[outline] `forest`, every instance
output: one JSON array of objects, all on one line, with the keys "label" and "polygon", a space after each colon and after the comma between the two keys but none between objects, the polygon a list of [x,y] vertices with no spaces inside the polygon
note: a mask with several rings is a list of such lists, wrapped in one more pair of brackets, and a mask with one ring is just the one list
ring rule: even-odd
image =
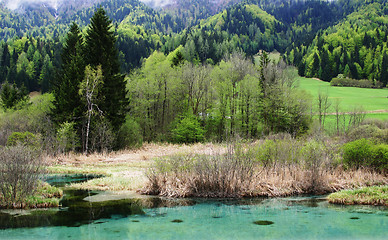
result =
[{"label": "forest", "polygon": [[[0,6],[0,104],[0,208],[58,207],[61,203],[70,204],[72,200],[60,202],[66,189],[52,187],[39,177],[45,174],[87,174],[85,182],[70,184],[75,190],[127,192],[170,197],[240,198],[247,197],[274,197],[307,194],[325,194],[362,187],[379,186],[368,189],[368,196],[346,192],[326,198],[333,203],[388,205],[386,193],[388,162],[388,125],[385,116],[386,87],[388,83],[388,3],[383,0],[347,0],[327,1],[267,0],[227,1],[209,8],[199,0],[154,9],[136,0],[107,0],[86,8],[71,5],[61,10],[40,7],[27,9],[23,13]],[[380,119],[366,119],[374,114],[379,114]],[[385,109],[370,107],[379,104]]]}]

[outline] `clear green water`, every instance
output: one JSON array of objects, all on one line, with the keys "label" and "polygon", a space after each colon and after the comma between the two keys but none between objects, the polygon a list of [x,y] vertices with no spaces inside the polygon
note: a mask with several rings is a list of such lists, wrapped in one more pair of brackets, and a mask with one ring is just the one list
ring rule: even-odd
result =
[{"label": "clear green water", "polygon": [[[6,218],[6,214],[0,214],[0,227],[4,229],[4,221],[8,221],[8,227],[13,227],[0,230],[0,239],[165,239],[327,239],[388,239],[388,209],[368,206],[342,206],[332,205],[320,198],[308,197],[242,200],[238,201],[230,200],[205,200],[171,201],[155,198],[148,201],[147,205],[153,208],[139,208],[139,202],[131,200],[124,200],[93,204],[82,201],[85,193],[79,192],[72,192],[64,203],[65,208],[59,211],[38,212],[33,219],[44,218],[39,224],[29,224],[30,228],[21,227],[23,216],[11,217]],[[268,221],[269,225],[256,225],[255,221]],[[31,223],[32,219],[24,217],[27,222]],[[18,226],[14,221],[20,221]],[[14,225],[10,226],[11,221]]]}]

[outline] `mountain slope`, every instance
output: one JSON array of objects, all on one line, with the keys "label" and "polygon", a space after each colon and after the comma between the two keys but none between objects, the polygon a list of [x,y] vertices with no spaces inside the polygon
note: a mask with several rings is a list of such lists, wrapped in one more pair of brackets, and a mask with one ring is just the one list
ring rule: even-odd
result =
[{"label": "mountain slope", "polygon": [[[321,33],[317,35],[312,43],[306,46],[300,46],[288,52],[287,58],[290,63],[299,66],[300,74],[310,77],[318,77],[328,81],[339,74],[358,79],[366,78],[372,80],[381,80],[380,78],[383,57],[387,50],[388,24],[388,3],[379,3],[378,1],[361,7],[334,26],[328,28]],[[387,79],[382,81],[386,84]]]}]

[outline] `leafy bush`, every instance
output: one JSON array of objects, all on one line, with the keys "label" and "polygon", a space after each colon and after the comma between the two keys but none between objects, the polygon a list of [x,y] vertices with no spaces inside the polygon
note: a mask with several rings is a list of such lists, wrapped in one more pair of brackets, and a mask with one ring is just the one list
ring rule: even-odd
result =
[{"label": "leafy bush", "polygon": [[96,119],[92,121],[91,127],[90,138],[89,136],[90,144],[90,150],[93,151],[101,152],[108,151],[112,149],[114,143],[115,137],[112,126],[111,125],[107,120],[103,118],[99,119],[96,118]]},{"label": "leafy bush", "polygon": [[140,125],[134,120],[132,118],[128,117],[127,117],[125,122],[121,127],[118,133],[116,142],[116,146],[118,149],[122,149],[134,147],[139,147],[141,146],[143,142],[143,138]]},{"label": "leafy bush", "polygon": [[361,125],[361,126],[354,128],[349,132],[347,138],[351,141],[357,140],[363,138],[372,138],[377,136],[381,131],[377,126],[371,125]]},{"label": "leafy bush", "polygon": [[7,146],[12,146],[21,145],[31,147],[35,147],[35,148],[39,146],[39,140],[37,137],[37,136],[30,132],[13,132],[8,138],[7,142]]},{"label": "leafy bush", "polygon": [[21,204],[25,201],[26,197],[32,195],[36,189],[37,185],[39,181],[39,177],[43,170],[43,166],[41,157],[39,153],[31,148],[22,145],[13,146],[0,148],[0,206],[13,207],[18,204]]},{"label": "leafy bush", "polygon": [[80,146],[80,142],[75,129],[76,123],[74,122],[65,122],[63,123],[62,123],[57,131],[57,136],[59,147],[61,152],[75,151],[76,148]]},{"label": "leafy bush", "polygon": [[348,87],[370,88],[382,88],[383,86],[383,84],[381,82],[377,81],[374,82],[366,79],[356,80],[358,79],[344,78],[333,78],[330,83],[331,86]]},{"label": "leafy bush", "polygon": [[173,142],[180,143],[192,143],[199,142],[204,140],[204,136],[205,130],[201,127],[200,123],[196,117],[192,115],[187,115],[187,116],[180,120],[176,126],[172,131],[172,138]]},{"label": "leafy bush", "polygon": [[384,171],[388,170],[388,145],[384,144],[375,144],[372,140],[364,139],[364,138],[345,144],[343,147],[343,161],[345,166],[355,168],[366,167],[378,170]]}]

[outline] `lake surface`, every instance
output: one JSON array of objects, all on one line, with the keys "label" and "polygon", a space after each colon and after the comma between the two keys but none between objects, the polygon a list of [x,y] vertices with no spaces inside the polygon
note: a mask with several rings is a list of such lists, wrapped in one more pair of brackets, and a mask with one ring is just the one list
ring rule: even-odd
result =
[{"label": "lake surface", "polygon": [[175,199],[151,198],[122,200],[101,202],[89,202],[82,199],[95,193],[80,191],[66,190],[62,208],[57,209],[30,211],[0,211],[0,239],[171,239],[340,239],[388,239],[388,209],[383,207],[361,206],[341,206],[329,204],[321,197],[305,197],[239,200],[212,200],[190,199],[181,200]]}]

